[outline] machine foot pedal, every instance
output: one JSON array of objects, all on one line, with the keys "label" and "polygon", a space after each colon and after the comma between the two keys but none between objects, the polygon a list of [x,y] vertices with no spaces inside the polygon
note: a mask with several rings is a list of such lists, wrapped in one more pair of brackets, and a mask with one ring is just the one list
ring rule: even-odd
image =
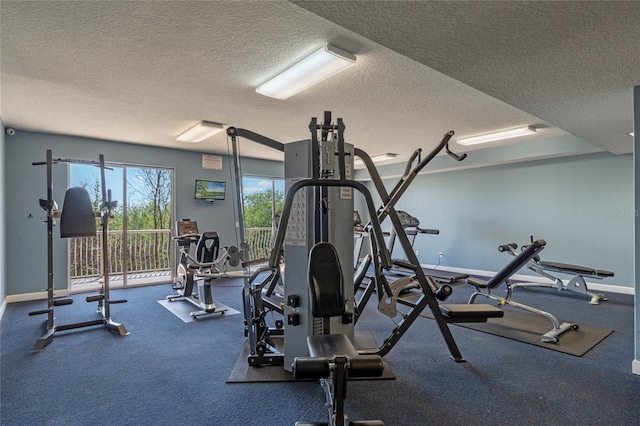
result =
[{"label": "machine foot pedal", "polygon": [[41,310],[29,312],[28,315],[31,316],[46,314],[52,312],[52,309],[44,309],[46,310]]}]

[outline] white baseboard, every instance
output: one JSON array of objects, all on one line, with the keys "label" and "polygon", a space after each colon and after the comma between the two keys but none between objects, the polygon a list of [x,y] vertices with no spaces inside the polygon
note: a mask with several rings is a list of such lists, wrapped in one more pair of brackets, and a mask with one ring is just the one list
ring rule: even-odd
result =
[{"label": "white baseboard", "polygon": [[[43,289],[43,291],[31,293],[25,293],[6,296],[5,300],[0,311],[0,319],[6,305],[10,303],[47,299],[47,291]],[[73,294],[80,294],[100,291],[101,287],[101,284],[92,284],[72,292],[67,289],[54,291],[54,298],[67,297]],[[157,282],[151,283],[145,282],[128,284],[127,288],[141,287],[162,284],[169,284],[171,281],[165,282]],[[119,290],[125,287],[115,287],[111,286],[110,290]]]},{"label": "white baseboard", "polygon": [[[0,320],[8,304],[11,303],[47,299],[47,291],[32,293],[26,293],[14,295],[8,295],[0,307]],[[634,288],[625,286],[588,282],[587,285],[590,290],[632,295],[635,295]],[[497,273],[494,271],[478,270],[445,266],[437,266],[438,270],[461,273],[479,276],[492,276]],[[544,277],[537,278],[537,276],[517,274],[512,276],[516,280],[533,282],[554,283],[551,280]],[[58,290],[54,292],[55,297],[66,297],[70,295],[70,291],[66,290]],[[420,264],[424,268],[435,268],[437,265]],[[90,289],[83,289],[83,292],[96,290],[92,288]]]},{"label": "white baseboard", "polygon": [[[604,284],[596,282],[587,282],[588,290],[634,295],[636,290],[632,287],[609,284]],[[478,270],[445,266],[438,266],[436,269],[444,271],[480,276],[485,276],[489,277],[493,276],[498,272],[494,271]],[[532,275],[516,274],[512,276],[514,280],[527,282],[554,283],[554,281],[541,276],[540,277]],[[424,268],[435,268],[435,265],[420,264]]]},{"label": "white baseboard", "polygon": [[[6,296],[5,303],[11,303],[28,301],[39,300],[47,299],[47,291],[41,291],[40,292],[30,293],[26,293]],[[66,290],[60,290],[54,291],[54,297],[65,297],[69,296],[69,291],[65,289]]]},{"label": "white baseboard", "polygon": [[633,374],[640,375],[640,360],[634,359],[632,362],[632,372]]}]

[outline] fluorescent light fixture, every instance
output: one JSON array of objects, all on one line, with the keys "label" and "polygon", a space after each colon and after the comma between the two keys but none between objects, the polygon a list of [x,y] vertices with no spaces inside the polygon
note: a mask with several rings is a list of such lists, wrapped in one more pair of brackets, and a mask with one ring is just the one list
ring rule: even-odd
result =
[{"label": "fluorescent light fixture", "polygon": [[196,143],[200,142],[217,133],[223,130],[223,126],[220,124],[209,122],[203,121],[181,134],[177,137],[177,141],[183,142]]},{"label": "fluorescent light fixture", "polygon": [[355,64],[357,56],[330,45],[326,45],[303,59],[263,84],[256,88],[256,92],[263,95],[284,100],[298,93]]},{"label": "fluorescent light fixture", "polygon": [[501,140],[514,137],[523,136],[531,134],[536,133],[536,129],[530,126],[521,127],[502,131],[470,137],[457,139],[456,142],[461,145],[472,145],[484,143]]},{"label": "fluorescent light fixture", "polygon": [[[370,157],[373,163],[374,161],[374,163],[395,159],[398,155],[394,153],[386,153],[384,154],[374,155]],[[364,165],[364,163],[361,159],[357,158],[354,161],[354,165],[358,165],[359,166]]]}]

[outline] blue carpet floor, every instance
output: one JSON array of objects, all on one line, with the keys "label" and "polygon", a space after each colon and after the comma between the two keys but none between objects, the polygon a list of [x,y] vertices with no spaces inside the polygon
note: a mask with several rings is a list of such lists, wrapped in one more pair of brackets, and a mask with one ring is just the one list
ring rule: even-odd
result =
[{"label": "blue carpet floor", "polygon": [[[321,387],[314,382],[256,383],[225,383],[245,341],[242,315],[221,316],[204,321],[185,323],[156,302],[171,293],[170,285],[113,290],[113,298],[127,298],[129,303],[111,306],[113,319],[126,325],[129,336],[115,336],[102,327],[60,333],[40,354],[29,353],[42,331],[43,317],[28,317],[27,312],[45,307],[44,301],[9,304],[0,323],[0,425],[292,425],[297,421],[327,421]],[[638,424],[640,401],[640,376],[630,374],[633,357],[633,296],[608,294],[610,300],[596,307],[579,297],[557,295],[553,290],[522,290],[517,296],[525,303],[542,307],[565,319],[610,328],[615,332],[580,358],[460,327],[450,328],[467,363],[453,363],[434,321],[420,317],[385,358],[397,379],[349,382],[346,410],[351,419],[382,419],[386,425],[552,425]],[[379,342],[388,336],[396,323],[368,305],[357,327],[372,332]],[[57,308],[57,324],[95,319],[95,304],[87,304],[79,294],[74,304]],[[228,279],[215,287],[214,296],[222,303],[242,313],[241,284]],[[453,293],[463,299],[468,289],[456,285]]]}]

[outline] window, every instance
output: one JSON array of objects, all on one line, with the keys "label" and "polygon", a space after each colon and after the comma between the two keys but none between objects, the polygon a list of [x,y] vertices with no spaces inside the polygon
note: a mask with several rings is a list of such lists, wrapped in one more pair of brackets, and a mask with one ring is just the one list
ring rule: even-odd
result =
[{"label": "window", "polygon": [[[109,222],[109,269],[112,288],[136,284],[158,283],[171,281],[172,242],[170,237],[172,212],[172,171],[166,169],[111,165],[105,174],[107,186],[111,193],[111,199],[118,202]],[[92,291],[98,284],[101,276],[100,253],[101,247],[99,235],[96,237],[71,238],[69,242],[69,269],[72,291]],[[80,164],[71,164],[70,177],[71,186],[81,186],[87,188],[96,210],[102,200],[99,174],[99,170],[92,166]]]},{"label": "window", "polygon": [[243,205],[245,233],[245,239],[251,250],[250,255],[251,260],[269,257],[273,237],[277,224],[277,214],[283,209],[285,188],[284,179],[278,178],[248,176],[244,175],[243,180]]}]

